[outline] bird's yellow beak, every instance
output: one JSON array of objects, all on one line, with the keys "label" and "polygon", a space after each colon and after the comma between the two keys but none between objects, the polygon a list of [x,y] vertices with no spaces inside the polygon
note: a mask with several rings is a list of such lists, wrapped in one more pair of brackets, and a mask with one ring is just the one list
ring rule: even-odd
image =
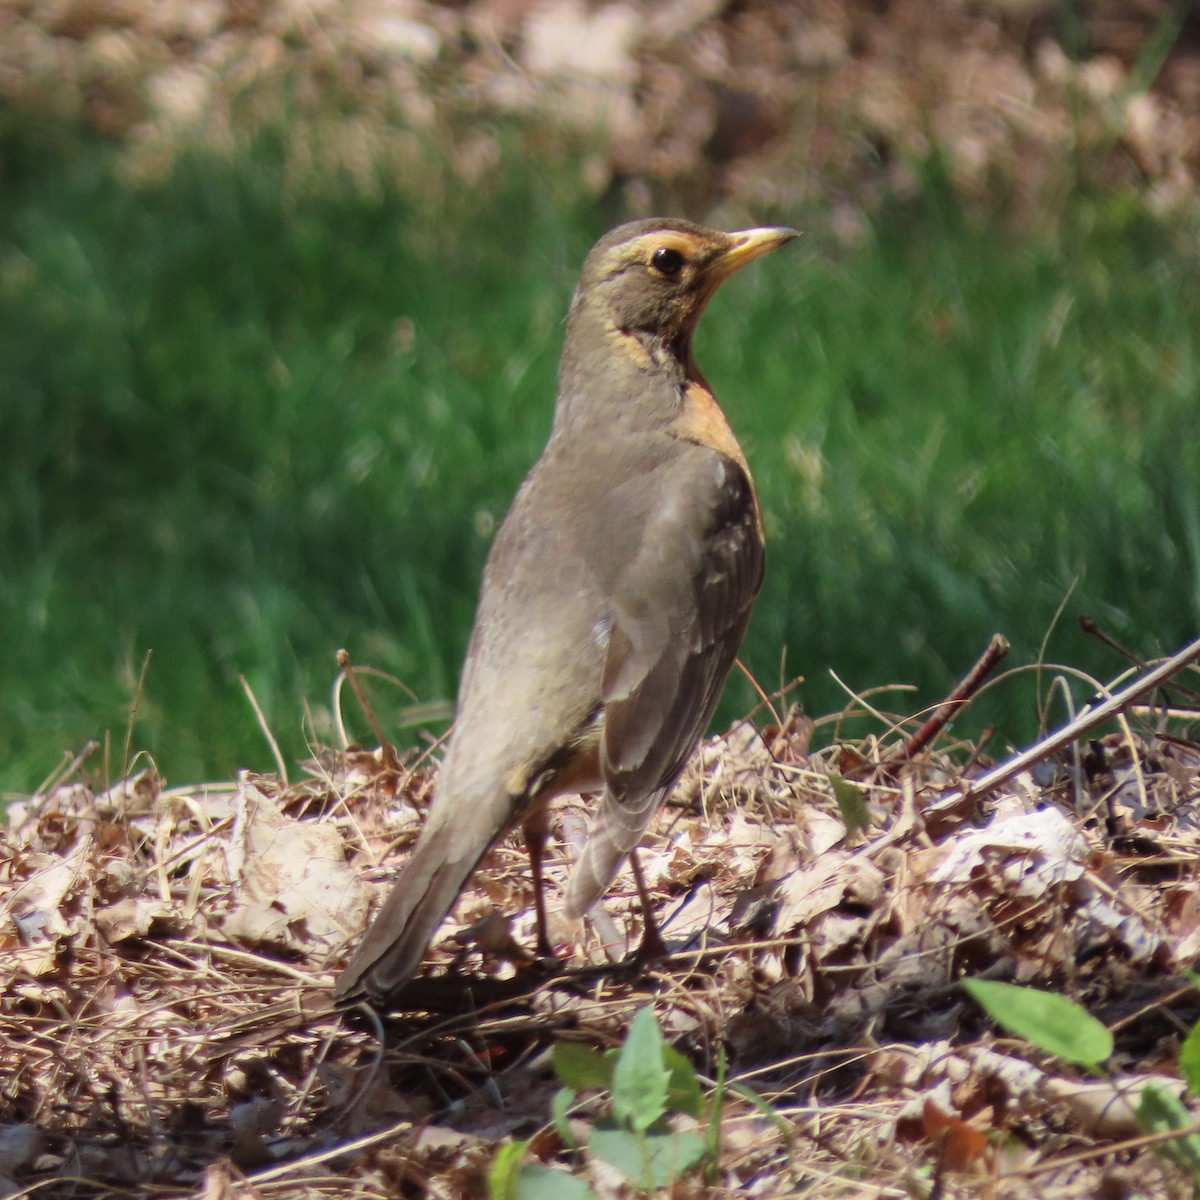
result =
[{"label": "bird's yellow beak", "polygon": [[800,235],[798,231],[785,227],[762,227],[729,234],[730,246],[716,257],[710,264],[710,269],[718,279],[723,280],[746,264],[777,249]]}]

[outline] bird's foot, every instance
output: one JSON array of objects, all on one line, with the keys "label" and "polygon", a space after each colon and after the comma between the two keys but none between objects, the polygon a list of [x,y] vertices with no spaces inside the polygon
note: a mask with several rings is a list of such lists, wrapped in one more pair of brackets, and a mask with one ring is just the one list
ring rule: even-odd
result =
[{"label": "bird's foot", "polygon": [[647,920],[645,926],[642,940],[634,956],[634,961],[640,969],[670,956],[670,951],[657,926],[654,922]]}]

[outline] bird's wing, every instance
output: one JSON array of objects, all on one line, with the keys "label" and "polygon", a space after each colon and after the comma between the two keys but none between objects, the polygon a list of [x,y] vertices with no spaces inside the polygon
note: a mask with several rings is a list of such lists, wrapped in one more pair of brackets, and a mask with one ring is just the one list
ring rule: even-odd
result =
[{"label": "bird's wing", "polygon": [[618,595],[607,647],[603,679],[604,723],[602,766],[606,784],[604,799],[570,884],[566,905],[575,913],[586,911],[602,893],[637,840],[704,733],[740,645],[763,574],[763,547],[757,507],[749,477],[736,462],[721,458],[716,481],[691,529],[680,528],[680,514],[668,512],[664,519],[669,528],[648,531],[647,546],[670,545],[677,553],[684,539],[696,546],[692,572],[678,573],[678,559],[671,553],[661,574],[639,557]]}]

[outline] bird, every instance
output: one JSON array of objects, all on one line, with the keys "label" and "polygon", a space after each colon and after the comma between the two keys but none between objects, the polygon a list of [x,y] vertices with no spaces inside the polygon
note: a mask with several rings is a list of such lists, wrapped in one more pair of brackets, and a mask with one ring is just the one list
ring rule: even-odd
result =
[{"label": "bird", "polygon": [[760,227],[729,233],[674,218],[649,218],[622,224],[601,237],[586,257],[567,315],[551,434],[541,456],[521,486],[490,547],[461,678],[454,725],[424,825],[411,857],[333,986],[338,1003],[390,1000],[416,973],[437,930],[487,852],[503,835],[521,825],[530,858],[540,954],[552,956],[541,880],[550,801],[563,794],[600,795],[599,806],[565,889],[564,911],[577,920],[596,905],[628,857],[632,863],[646,921],[644,948],[659,945],[634,848],[702,738],[741,643],[764,572],[763,523],[747,460],[692,353],[693,332],[715,290],[737,269],[799,236],[789,227]]}]

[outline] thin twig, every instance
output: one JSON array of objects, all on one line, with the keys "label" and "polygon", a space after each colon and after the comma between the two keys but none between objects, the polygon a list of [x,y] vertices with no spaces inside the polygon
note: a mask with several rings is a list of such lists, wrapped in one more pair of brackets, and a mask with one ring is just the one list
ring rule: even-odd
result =
[{"label": "thin twig", "polygon": [[[1083,632],[1095,638],[1108,648],[1131,663],[1139,670],[1147,669],[1146,662],[1119,642],[1100,626],[1093,615],[1085,613],[1079,616],[1078,623]],[[1200,693],[1176,683],[1173,686],[1177,692],[1194,702],[1200,702]]]},{"label": "thin twig", "polygon": [[344,648],[337,651],[337,662],[354,693],[382,752],[384,765],[391,770],[397,771],[401,768],[398,755],[390,740],[386,738],[352,666],[348,652]]},{"label": "thin twig", "polygon": [[1061,600],[1043,636],[1036,659],[1036,693],[1038,698],[1039,732],[1045,732],[1048,716],[1048,701],[1043,705],[1041,680],[1049,641],[1063,614],[1071,596],[1078,585],[1080,577],[1076,575]]},{"label": "thin twig", "polygon": [[[1194,708],[1181,708],[1169,707],[1165,708],[1153,705],[1131,705],[1129,709],[1130,714],[1144,719],[1159,718],[1173,720],[1194,722],[1200,720],[1200,709]],[[1172,736],[1160,730],[1156,734],[1157,739],[1185,745],[1194,745],[1190,741]]]},{"label": "thin twig", "polygon": [[761,706],[765,706],[772,716],[777,726],[782,726],[783,721],[769,696],[743,662],[739,656],[735,661],[736,666],[748,681],[758,696]]},{"label": "thin twig", "polygon": [[285,787],[289,785],[289,780],[286,765],[277,742],[268,725],[264,715],[248,682],[244,675],[239,675],[239,680],[257,719],[260,729],[268,743],[275,760],[280,779]]},{"label": "thin twig", "polygon": [[[902,727],[903,718],[892,718],[886,715],[878,708],[868,703],[868,697],[883,693],[915,690],[912,685],[901,684],[877,686],[858,693],[841,679],[831,667],[828,672],[833,681],[862,709],[861,713],[851,713],[849,704],[844,707],[838,717],[839,723],[852,715],[859,716],[866,715],[874,718],[887,728],[884,737]],[[841,740],[840,727],[835,734],[836,739]]]},{"label": "thin twig", "polygon": [[1145,670],[1147,665],[1145,661],[1122,645],[1101,628],[1092,614],[1084,613],[1078,617],[1079,628],[1085,633],[1095,638],[1108,648],[1127,660],[1140,670]]},{"label": "thin twig", "polygon": [[902,747],[886,758],[883,765],[891,767],[910,761],[939,735],[969,704],[984,682],[1010,650],[1010,643],[1003,635],[996,633],[992,637],[987,648],[949,696],[935,708],[930,716]]},{"label": "thin twig", "polygon": [[51,790],[64,786],[92,755],[98,749],[99,743],[92,739],[72,758],[69,753],[64,754],[62,763],[52,771],[33,793],[33,799],[39,799],[49,794]]},{"label": "thin twig", "polygon": [[1200,657],[1200,637],[1144,676],[1093,708],[1085,707],[1076,718],[1061,729],[970,783],[958,795],[948,795],[939,800],[939,806],[967,796],[978,797],[999,786],[1030,766],[1056,753],[1119,712],[1134,701],[1156,688]]},{"label": "thin twig", "polygon": [[247,1177],[247,1183],[253,1186],[288,1176],[299,1170],[393,1139],[398,1135],[413,1128],[413,1120],[404,1119],[382,1130],[333,1147],[254,1174]]},{"label": "thin twig", "polygon": [[1027,1179],[1060,1171],[1067,1168],[1110,1156],[1124,1155],[1133,1152],[1196,1136],[1200,1131],[1200,1124],[1193,1125],[1161,1132],[1143,1134],[1118,1141],[1094,1146],[1086,1150],[1060,1158],[1053,1158],[1025,1170],[1020,1174]]},{"label": "thin twig", "polygon": [[989,724],[975,742],[963,770],[963,774],[969,774],[974,768],[986,745],[995,735],[996,729],[994,724]]},{"label": "thin twig", "polygon": [[148,649],[145,654],[130,708],[123,753],[121,775],[122,780],[127,778],[130,762],[132,744],[137,716],[144,692],[145,682],[153,651]]}]

